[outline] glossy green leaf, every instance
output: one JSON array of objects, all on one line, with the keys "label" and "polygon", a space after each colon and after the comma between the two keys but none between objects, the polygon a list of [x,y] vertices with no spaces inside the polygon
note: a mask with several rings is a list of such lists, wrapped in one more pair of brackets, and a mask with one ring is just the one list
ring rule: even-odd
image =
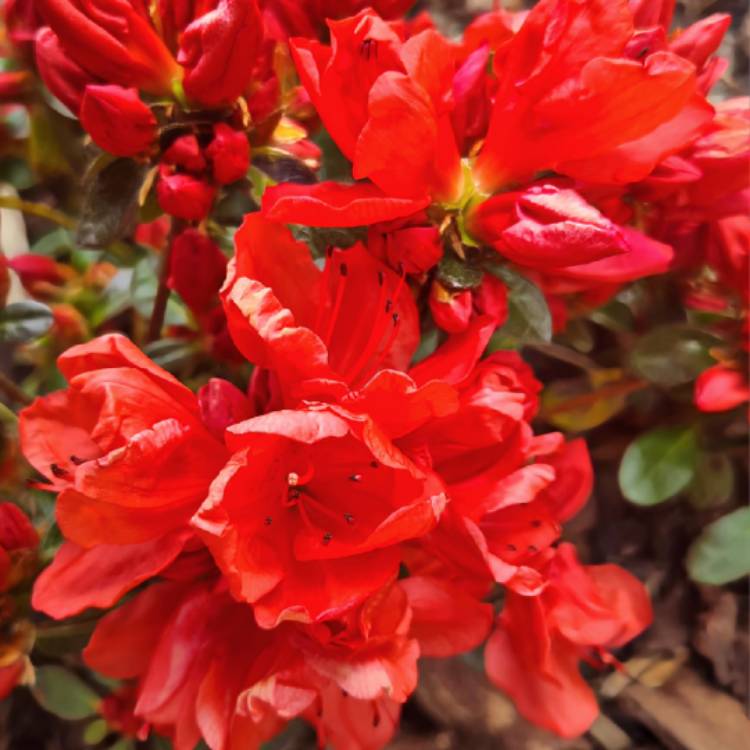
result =
[{"label": "glossy green leaf", "polygon": [[82,719],[95,714],[100,697],[74,673],[60,666],[51,665],[39,667],[35,670],[36,678],[34,693],[40,704],[48,711],[63,719],[74,720]]},{"label": "glossy green leaf", "polygon": [[0,313],[0,342],[25,342],[38,338],[48,331],[54,321],[52,311],[45,304],[32,300],[28,300],[7,305]]},{"label": "glossy green leaf", "polygon": [[743,507],[719,519],[706,527],[690,547],[687,558],[687,568],[691,578],[700,583],[715,585],[722,585],[738,579],[750,573],[750,507]]},{"label": "glossy green leaf", "polygon": [[538,287],[522,275],[506,267],[491,267],[490,271],[504,282],[508,289],[508,318],[505,324],[494,334],[490,343],[490,351],[518,348],[525,343],[538,342],[549,342],[552,337],[552,320],[550,311],[543,294]]},{"label": "glossy green leaf", "polygon": [[699,329],[684,325],[668,325],[657,328],[641,338],[634,346],[630,358],[631,365],[636,372],[657,385],[671,387],[690,382],[715,361],[708,352],[718,342],[715,337]]},{"label": "glossy green leaf", "polygon": [[93,248],[102,248],[122,238],[134,228],[137,219],[139,192],[148,171],[146,167],[130,159],[117,159],[98,171],[91,179],[85,194],[82,215],[77,229],[76,240],[80,246]]},{"label": "glossy green leaf", "polygon": [[697,456],[697,442],[693,428],[677,427],[654,429],[640,436],[628,446],[621,463],[618,476],[620,488],[624,496],[633,503],[645,506],[656,505],[676,495],[688,486],[695,475]]}]

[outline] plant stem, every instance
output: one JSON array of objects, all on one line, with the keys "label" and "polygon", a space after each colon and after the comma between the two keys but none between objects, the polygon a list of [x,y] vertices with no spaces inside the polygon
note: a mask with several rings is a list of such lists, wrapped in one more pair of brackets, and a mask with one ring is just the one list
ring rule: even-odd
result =
[{"label": "plant stem", "polygon": [[150,343],[159,339],[164,321],[170,290],[167,284],[169,278],[173,241],[184,228],[184,222],[173,217],[171,221],[171,227],[162,259],[159,276],[159,283],[149,324],[146,342]]},{"label": "plant stem", "polygon": [[25,405],[32,404],[33,398],[27,394],[9,378],[5,374],[0,372],[0,391],[13,401]]},{"label": "plant stem", "polygon": [[67,229],[75,229],[76,222],[65,214],[50,207],[44,204],[27,201],[11,196],[0,196],[0,208],[12,209],[49,220]]}]

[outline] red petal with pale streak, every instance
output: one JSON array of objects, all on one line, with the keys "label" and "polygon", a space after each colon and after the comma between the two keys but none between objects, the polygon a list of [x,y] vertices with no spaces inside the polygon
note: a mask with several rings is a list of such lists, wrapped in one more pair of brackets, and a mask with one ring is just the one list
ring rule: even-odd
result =
[{"label": "red petal with pale streak", "polygon": [[398,198],[387,195],[375,185],[368,183],[342,184],[331,182],[323,182],[312,185],[285,184],[269,187],[263,195],[263,216],[278,222],[304,224],[315,227],[347,227],[362,226],[409,216],[426,207],[430,201],[429,197],[415,198]]},{"label": "red petal with pale streak", "polygon": [[412,576],[398,583],[406,593],[412,612],[412,619],[409,634],[418,640],[420,647],[420,655],[424,657],[448,657],[474,649],[484,641],[490,629],[493,618],[492,606],[478,601],[456,586],[432,578]]},{"label": "red petal with pale streak", "polygon": [[125,445],[100,458],[81,465],[75,474],[75,489],[81,493],[100,501],[133,508],[142,508],[147,513],[150,508],[159,508],[164,505],[183,504],[195,510],[206,494],[209,486],[226,461],[227,453],[225,447],[207,435],[180,424],[175,420],[163,420],[150,429],[137,434]]},{"label": "red petal with pale streak", "polygon": [[235,236],[235,267],[226,288],[230,287],[234,279],[244,277],[255,280],[272,289],[274,295],[282,306],[289,309],[293,314],[297,325],[311,327],[316,319],[321,273],[314,263],[308,245],[295,240],[287,228],[265,218],[262,214],[255,212],[247,215]]},{"label": "red petal with pale streak", "polygon": [[332,379],[334,374],[328,365],[328,351],[321,339],[310,329],[298,325],[291,311],[283,307],[270,288],[257,281],[242,277],[236,281],[228,292],[222,296],[231,336],[236,346],[252,364],[272,370],[286,382],[295,383],[306,379],[317,378]]},{"label": "red petal with pale streak", "polygon": [[143,372],[185,408],[197,414],[197,407],[194,394],[176,378],[149,359],[139,348],[123,335],[114,333],[101,336],[89,342],[69,348],[58,359],[58,368],[69,381],[76,375],[102,369],[132,367]]},{"label": "red petal with pale streak", "polygon": [[179,531],[153,541],[134,545],[103,545],[87,550],[70,543],[64,543],[50,566],[43,571],[36,582],[32,597],[32,606],[56,619],[62,619],[77,614],[90,607],[107,608],[115,603],[126,593],[144,581],[159,573],[177,557],[192,532]]}]

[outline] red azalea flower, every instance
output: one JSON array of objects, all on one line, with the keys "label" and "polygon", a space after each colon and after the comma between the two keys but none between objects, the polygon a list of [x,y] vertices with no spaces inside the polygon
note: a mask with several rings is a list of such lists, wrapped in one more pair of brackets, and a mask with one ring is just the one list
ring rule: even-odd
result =
[{"label": "red azalea flower", "polygon": [[[312,622],[334,616],[361,600],[396,576],[399,562],[398,542],[425,534],[436,523],[445,501],[440,485],[399,452],[371,420],[322,407],[316,410],[276,411],[228,428],[227,439],[234,456],[212,485],[208,498],[192,521],[208,545],[238,598],[254,603],[256,619],[262,627],[273,627],[285,620]],[[245,499],[252,487],[255,500],[250,506]]]},{"label": "red azalea flower", "polygon": [[39,398],[21,413],[19,430],[26,459],[50,482],[49,489],[59,492],[56,508],[58,522],[67,540],[52,564],[37,580],[33,599],[35,607],[60,618],[91,606],[108,607],[128,590],[173,562],[191,536],[186,523],[205,497],[210,484],[228,457],[225,447],[204,427],[197,398],[173,377],[155,365],[124,337],[114,334],[69,349],[58,359],[58,366],[70,384],[68,388]]},{"label": "red azalea flower", "polygon": [[[236,252],[222,295],[231,333],[238,348],[252,362],[275,373],[288,395],[300,381],[312,379],[357,383],[365,381],[376,368],[406,369],[418,343],[418,323],[416,306],[403,276],[398,276],[357,244],[346,251],[329,251],[322,273],[313,263],[307,245],[295,241],[286,228],[268,221],[257,213],[248,215],[236,236]],[[360,325],[363,318],[371,321],[370,327]]]},{"label": "red azalea flower", "polygon": [[285,722],[300,715],[315,725],[320,740],[336,747],[375,750],[389,741],[396,727],[400,705],[415,687],[417,656],[448,656],[475,648],[490,630],[493,610],[445,582],[419,576],[389,585],[337,619],[313,626],[288,623],[269,631],[256,627],[250,607],[235,601],[208,577],[204,582],[170,581],[156,583],[101,620],[84,654],[87,663],[101,673],[117,679],[135,679],[135,715],[170,736],[178,750],[190,750],[202,736],[212,750],[254,750],[284,727]]},{"label": "red azalea flower", "polygon": [[586,731],[598,714],[598,705],[592,690],[580,675],[578,665],[581,658],[599,665],[612,661],[607,650],[621,646],[644,630],[651,623],[652,614],[647,592],[640,582],[624,570],[614,565],[580,566],[572,545],[565,544],[543,558],[542,567],[548,585],[539,596],[530,597],[508,592],[497,628],[487,643],[485,661],[488,676],[496,685],[509,694],[521,714],[530,720],[564,737],[575,737]]},{"label": "red azalea flower", "polygon": [[679,150],[710,122],[711,107],[696,95],[695,66],[678,55],[663,51],[648,55],[642,60],[624,59],[623,52],[634,31],[632,17],[626,0],[577,0],[571,4],[556,0],[543,0],[529,13],[517,35],[495,56],[494,69],[499,79],[488,134],[476,162],[475,177],[486,191],[531,178],[535,172],[546,169],[599,182],[630,182],[644,177],[660,159]]}]

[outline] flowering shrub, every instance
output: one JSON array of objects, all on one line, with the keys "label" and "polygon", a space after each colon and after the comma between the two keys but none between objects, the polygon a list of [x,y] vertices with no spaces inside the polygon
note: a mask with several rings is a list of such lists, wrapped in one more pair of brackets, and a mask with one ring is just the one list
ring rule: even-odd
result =
[{"label": "flowering shrub", "polygon": [[[33,247],[4,239],[1,334],[13,349],[20,387],[6,377],[0,387],[22,410],[5,416],[3,482],[18,487],[18,504],[0,504],[0,623],[16,639],[0,648],[0,697],[18,682],[33,683],[41,704],[67,719],[88,719],[91,745],[114,731],[131,741],[166,736],[177,750],[259,748],[299,718],[314,728],[321,748],[377,750],[394,738],[403,706],[417,688],[420,658],[481,653],[487,677],[528,720],[565,738],[586,733],[600,710],[581,665],[623,668],[614,654],[652,624],[650,594],[630,571],[577,550],[565,526],[584,510],[596,480],[585,433],[634,413],[642,431],[624,451],[618,477],[624,497],[643,507],[688,492],[697,503],[734,511],[697,535],[687,559],[694,580],[720,585],[747,573],[747,509],[733,510],[733,464],[726,454],[746,436],[750,127],[747,99],[708,100],[726,65],[716,53],[731,18],[718,14],[673,30],[673,3],[628,0],[542,0],[527,12],[496,10],[477,17],[457,40],[443,35],[427,14],[406,15],[412,3],[245,0],[151,4],[128,0],[6,2],[7,71],[0,75],[4,215],[25,211]],[[78,675],[31,651],[28,604],[11,599],[14,588],[34,578],[31,606],[42,631],[65,619],[88,628]],[[55,701],[66,689],[79,696],[73,710]]]}]

